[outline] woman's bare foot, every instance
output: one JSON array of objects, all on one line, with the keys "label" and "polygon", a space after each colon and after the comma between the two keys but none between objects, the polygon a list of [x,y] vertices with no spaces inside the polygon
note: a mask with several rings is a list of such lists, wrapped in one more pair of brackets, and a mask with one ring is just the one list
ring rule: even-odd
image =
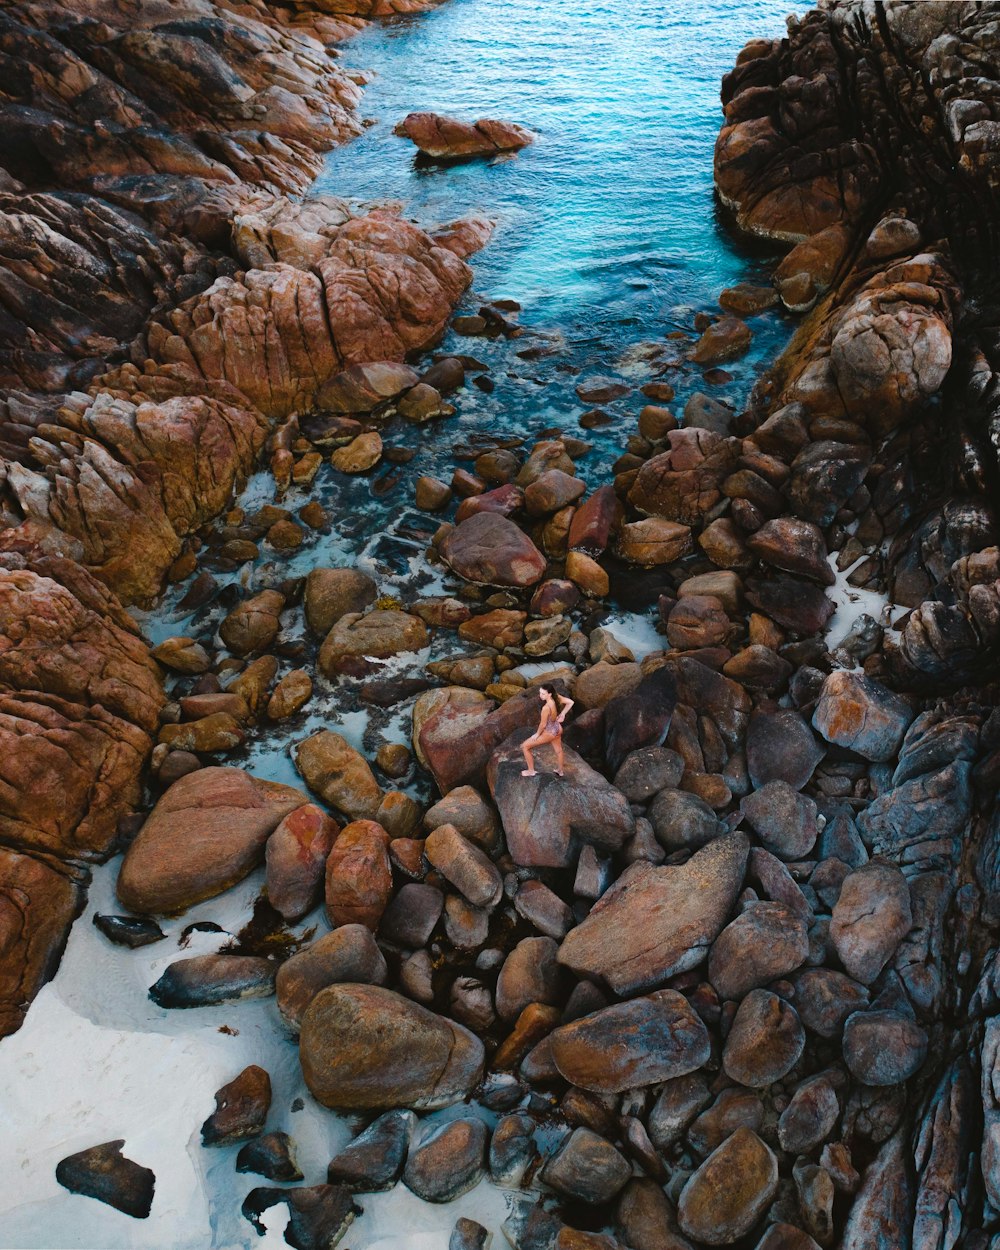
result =
[{"label": "woman's bare foot", "polygon": [[521,773],[521,777],[532,777],[537,775],[537,771],[533,769],[524,769]]}]

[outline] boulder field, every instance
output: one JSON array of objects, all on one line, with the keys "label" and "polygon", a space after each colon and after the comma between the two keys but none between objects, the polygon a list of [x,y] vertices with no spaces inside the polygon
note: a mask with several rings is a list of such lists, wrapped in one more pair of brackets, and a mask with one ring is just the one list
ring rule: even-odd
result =
[{"label": "boulder field", "polygon": [[[486,1177],[522,1192],[503,1227],[513,1248],[883,1250],[991,1245],[1000,1201],[997,989],[1000,570],[994,510],[997,408],[995,23],[988,5],[830,3],[744,51],[725,81],[715,185],[737,228],[790,245],[768,288],[733,288],[693,321],[677,366],[707,379],[751,344],[750,318],[778,303],[801,324],[739,414],[699,391],[677,417],[663,376],[642,386],[642,407],[610,482],[585,480],[587,442],[559,431],[475,447],[447,481],[419,478],[413,497],[431,517],[426,553],[445,589],[396,599],[359,570],[330,568],[220,589],[211,571],[297,550],[326,524],[320,503],[230,510],[219,530],[205,526],[265,450],[277,489],[310,482],[330,449],[333,472],[366,473],[387,451],[375,421],[390,409],[415,422],[447,415],[466,375],[457,356],[417,372],[404,357],[434,342],[471,277],[464,259],[486,235],[479,221],[429,234],[380,209],[360,216],[332,200],[298,200],[323,149],[355,132],[356,87],[323,48],[382,6],[337,4],[338,16],[218,5],[209,28],[120,0],[44,35],[45,3],[9,6],[0,35],[15,54],[45,40],[47,66],[7,107],[12,153],[1,204],[18,246],[2,251],[10,392],[4,412],[2,727],[7,739],[0,831],[3,1029],[16,1028],[79,906],[86,865],[127,842],[117,890],[131,917],[102,927],[122,940],[156,940],[155,919],[219,894],[263,864],[276,943],[174,960],[149,992],[170,1010],[255,998],[298,1043],[304,1087],[322,1106],[359,1116],[355,1138],[302,1188],[252,1190],[246,1218],[287,1200],[291,1245],[336,1245],[367,1195],[401,1183],[425,1201],[448,1202]],[[304,788],[274,785],[224,761],[244,741],[306,708],[320,677],[374,708],[412,701],[411,741],[359,752],[335,724],[298,736],[290,753]],[[250,1068],[219,1092],[220,1140],[247,1140],[242,1166],[277,1181],[297,1176],[292,1140],[267,1130],[270,1082]],[[150,1179],[111,1141],[62,1161],[67,1184],[141,1207]],[[185,584],[184,603],[214,607],[195,632],[147,650],[120,605],[152,600],[166,577]],[[540,685],[569,698],[563,777],[543,747],[536,777],[521,776],[521,744],[538,721]],[[617,635],[603,608],[641,586],[664,645],[639,657]],[[831,640],[828,630],[844,588],[878,592],[888,605]],[[509,305],[458,319],[462,335],[515,336]],[[578,380],[580,403],[614,405],[631,385],[602,375]],[[284,924],[314,910],[320,932],[296,948]],[[490,1231],[460,1220],[451,1245],[486,1246]],[[152,808],[131,818],[151,748]],[[429,804],[410,793],[418,771],[438,791]],[[426,645],[444,637],[454,653],[424,664]],[[424,1123],[421,1114],[460,1104],[461,1114]],[[259,76],[277,57],[280,89]]]}]

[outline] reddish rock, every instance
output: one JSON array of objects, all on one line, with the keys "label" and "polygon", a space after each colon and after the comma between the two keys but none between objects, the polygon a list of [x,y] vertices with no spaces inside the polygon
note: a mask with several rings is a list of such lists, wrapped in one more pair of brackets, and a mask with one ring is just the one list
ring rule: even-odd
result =
[{"label": "reddish rock", "polygon": [[298,1030],[303,1015],[316,995],[328,985],[350,983],[383,984],[387,976],[386,962],[370,930],[362,924],[345,924],[324,935],[292,955],[280,965],[276,978],[277,1003],[283,1019],[294,1030]]},{"label": "reddish rock", "polygon": [[325,892],[327,911],[332,925],[361,924],[375,932],[392,893],[392,871],[388,852],[389,834],[373,820],[355,820],[342,829],[326,861],[326,881]]},{"label": "reddish rock", "polygon": [[149,914],[175,914],[234,885],[262,861],[268,837],[286,815],[303,804],[304,794],[291,787],[259,780],[238,768],[203,768],[176,781],[155,806],[123,859],[117,886],[118,898],[132,911]]},{"label": "reddish rock", "polygon": [[571,549],[582,551],[592,556],[598,556],[606,550],[623,517],[623,508],[613,486],[606,485],[600,487],[576,507],[571,521],[567,543]]},{"label": "reddish rock", "polygon": [[657,517],[651,517],[623,525],[618,534],[617,545],[618,553],[622,559],[644,566],[670,564],[688,554],[693,549],[691,527]]},{"label": "reddish rock", "polygon": [[353,819],[375,817],[382,800],[382,792],[367,761],[341,736],[331,731],[322,731],[295,745],[293,751],[296,766],[309,788],[328,804]]},{"label": "reddish rock", "polygon": [[396,125],[393,133],[411,140],[423,154],[438,159],[456,159],[474,156],[488,156],[503,152],[517,151],[533,142],[534,135],[524,127],[514,123],[484,118],[472,124],[430,112],[413,112]]},{"label": "reddish rock", "polygon": [[752,339],[752,333],[746,323],[734,316],[728,316],[709,326],[700,337],[691,354],[691,359],[699,364],[710,365],[737,358],[748,350]]},{"label": "reddish rock", "polygon": [[440,553],[456,574],[468,581],[482,584],[520,588],[535,585],[545,572],[545,559],[532,542],[511,520],[494,513],[481,513],[464,521],[447,535],[440,547]]},{"label": "reddish rock", "polygon": [[692,526],[699,524],[704,516],[722,498],[721,483],[735,467],[738,443],[702,429],[678,429],[666,435],[667,449],[642,465],[628,495],[629,501],[642,513]]},{"label": "reddish rock", "polygon": [[338,826],[322,809],[310,803],[297,808],[283,819],[268,839],[266,846],[266,886],[269,902],[287,921],[294,922],[306,914],[319,899],[325,872],[326,861],[338,832]]}]

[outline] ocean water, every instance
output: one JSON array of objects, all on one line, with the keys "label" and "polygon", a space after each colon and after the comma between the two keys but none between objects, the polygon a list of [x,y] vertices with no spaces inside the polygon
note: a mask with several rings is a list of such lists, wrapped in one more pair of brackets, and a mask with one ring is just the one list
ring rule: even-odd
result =
[{"label": "ocean water", "polygon": [[[658,375],[677,387],[676,411],[698,389],[741,407],[754,380],[787,339],[791,326],[779,312],[754,318],[752,352],[710,379],[684,361],[695,311],[716,311],[719,290],[741,281],[766,282],[775,254],[740,244],[727,233],[712,194],[712,150],[720,119],[718,82],[748,38],[782,34],[787,0],[450,0],[434,12],[373,27],[343,48],[344,63],[377,71],[362,108],[375,122],[359,140],[331,155],[315,190],[360,201],[391,200],[426,226],[478,211],[498,223],[492,242],[472,262],[475,282],[464,307],[473,312],[484,299],[507,298],[522,304],[520,339],[446,339],[441,350],[475,354],[493,391],[469,387],[456,397],[457,415],[419,429],[393,418],[382,431],[387,446],[414,452],[411,463],[348,479],[325,466],[311,488],[284,500],[290,508],[318,496],[330,510],[332,525],[289,557],[263,549],[257,562],[215,574],[250,590],[323,564],[357,564],[377,578],[383,591],[406,598],[457,588],[423,553],[437,521],[412,509],[412,482],[420,472],[449,477],[464,443],[561,429],[592,442],[578,469],[591,485],[606,480],[644,401],[636,389],[608,407],[611,423],[600,431],[581,431],[575,384],[587,374],[615,375],[635,387]],[[198,950],[214,948],[247,922],[261,874],[165,926],[167,941],[137,953],[110,946],[90,923],[95,911],[113,911],[118,860],[96,870],[87,911],[75,927],[59,973],[38,999],[22,1032],[0,1044],[0,1171],[9,1181],[0,1197],[0,1246],[167,1250],[241,1250],[282,1245],[283,1206],[268,1216],[268,1236],[259,1239],[238,1209],[245,1194],[263,1179],[234,1173],[235,1148],[207,1152],[200,1144],[199,1125],[213,1108],[213,1092],[251,1061],[269,1068],[276,1089],[268,1128],[289,1130],[299,1144],[306,1185],[323,1181],[327,1160],[349,1136],[349,1125],[304,1099],[295,1047],[281,1027],[273,1000],[174,1013],[155,1007],[145,991],[180,949],[191,920],[214,921],[224,933],[200,935]],[[407,741],[410,704],[375,712],[359,703],[352,681],[318,682],[314,701],[290,724],[258,730],[245,751],[226,760],[278,781],[297,782],[288,747],[320,727],[336,728],[371,757],[383,741]],[[512,1197],[485,1182],[456,1205],[428,1208],[403,1189],[361,1200],[366,1212],[343,1240],[353,1250],[444,1250],[458,1214],[479,1217],[504,1245],[498,1226]],[[537,131],[537,143],[514,158],[446,166],[419,164],[409,143],[392,135],[393,124],[414,109],[508,118]],[[150,1220],[140,1222],[57,1186],[54,1164],[69,1152],[122,1136],[126,1156],[155,1169],[158,1184]],[[217,602],[190,614],[180,610],[181,585],[155,611],[136,615],[152,642],[179,632],[212,641],[225,608]],[[609,606],[611,628],[641,656],[658,642],[648,610],[620,602]],[[454,635],[443,634],[426,654],[396,657],[386,673],[413,676],[429,658],[459,650]],[[250,511],[273,498],[273,482],[260,472],[239,501]],[[300,617],[292,610],[283,619],[287,640],[301,635]],[[326,925],[320,909],[301,926]]]}]

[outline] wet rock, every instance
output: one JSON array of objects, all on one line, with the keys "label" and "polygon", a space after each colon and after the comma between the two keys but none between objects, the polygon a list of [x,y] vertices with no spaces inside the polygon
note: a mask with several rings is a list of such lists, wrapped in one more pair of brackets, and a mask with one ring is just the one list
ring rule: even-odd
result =
[{"label": "wet rock", "polygon": [[830,939],[847,973],[862,984],[872,983],[894,954],[913,924],[909,886],[903,874],[894,865],[872,861],[845,877],[831,918]]},{"label": "wet rock", "polygon": [[440,1203],[453,1201],[474,1187],[483,1176],[487,1141],[487,1127],[481,1120],[464,1118],[454,1120],[435,1128],[409,1152],[403,1174],[403,1183],[423,1201]]},{"label": "wet rock", "polygon": [[828,1138],[836,1123],[840,1113],[839,1102],[833,1084],[825,1075],[819,1075],[804,1082],[797,1089],[778,1121],[778,1139],[782,1149],[794,1155],[808,1153]]},{"label": "wet rock", "polygon": [[426,837],[425,854],[428,860],[473,906],[488,909],[496,905],[502,894],[503,885],[500,873],[483,851],[462,836],[454,826],[446,824],[437,827]]},{"label": "wet rock", "polygon": [[535,1122],[530,1116],[522,1112],[514,1112],[499,1119],[491,1137],[489,1149],[489,1169],[492,1180],[497,1184],[511,1186],[519,1185],[527,1169],[537,1154],[534,1138]]},{"label": "wet rock", "polygon": [[681,1229],[686,1235],[708,1245],[726,1245],[736,1241],[756,1224],[774,1197],[778,1183],[778,1164],[773,1152],[751,1129],[739,1128],[701,1165],[684,1186],[678,1201],[678,1217]]},{"label": "wet rock", "polygon": [[564,996],[565,973],[556,961],[558,945],[551,937],[523,938],[506,958],[498,976],[495,995],[497,1012],[502,1019],[509,1021],[516,1019],[524,1008],[531,1003],[557,1005]]},{"label": "wet rock", "polygon": [[671,646],[679,650],[692,650],[702,647],[713,647],[724,643],[730,631],[730,622],[721,601],[717,597],[706,595],[687,595],[679,599],[670,612],[667,622],[667,637]]},{"label": "wet rock", "polygon": [[159,741],[174,749],[205,754],[216,754],[230,751],[242,745],[245,739],[245,731],[234,718],[226,713],[217,713],[188,723],[164,725],[160,730]]},{"label": "wet rock", "polygon": [[598,1204],[610,1201],[624,1186],[632,1174],[631,1165],[620,1152],[605,1139],[587,1128],[581,1127],[575,1129],[546,1164],[541,1178],[560,1194],[584,1203]]},{"label": "wet rock", "polygon": [[652,746],[639,749],[629,753],[615,774],[614,783],[630,802],[644,802],[663,791],[677,786],[684,771],[683,760],[674,751],[658,746]]},{"label": "wet rock", "polygon": [[568,539],[570,548],[597,557],[604,553],[621,523],[624,509],[612,485],[605,485],[598,488],[575,509],[571,522]]},{"label": "wet rock", "polygon": [[373,1193],[386,1191],[393,1188],[402,1175],[416,1118],[412,1111],[394,1110],[379,1116],[331,1160],[328,1169],[328,1183],[344,1186],[353,1192]]},{"label": "wet rock", "polygon": [[745,1127],[757,1132],[761,1129],[764,1121],[764,1106],[758,1093],[736,1087],[731,1087],[721,1091],[712,1104],[688,1126],[687,1140],[693,1150],[703,1158],[708,1156],[738,1128]]},{"label": "wet rock", "polygon": [[276,1131],[261,1136],[243,1146],[237,1155],[236,1172],[259,1174],[272,1181],[293,1182],[303,1180],[303,1175],[297,1164],[293,1139],[284,1131]]},{"label": "wet rock", "polygon": [[386,962],[369,929],[362,924],[348,923],[325,934],[291,956],[278,967],[275,984],[278,1007],[283,1019],[293,1030],[297,1030],[306,1009],[320,991],[330,985],[346,983],[383,984],[387,977]]},{"label": "wet rock", "polygon": [[302,805],[305,796],[294,788],[257,779],[238,768],[204,768],[177,780],[159,800],[124,857],[117,884],[118,897],[131,911],[153,914],[177,914],[203,899],[212,898],[245,877],[263,858],[266,840],[283,818]]},{"label": "wet rock", "polygon": [[780,517],[768,521],[747,538],[747,547],[755,555],[766,563],[790,573],[802,575],[826,585],[834,585],[836,577],[828,562],[826,544],[821,530],[816,524],[791,517]]},{"label": "wet rock", "polygon": [[562,939],[574,923],[571,908],[541,881],[527,880],[520,885],[513,899],[515,909],[520,915],[546,936],[557,939]]},{"label": "wet rock", "polygon": [[744,834],[717,838],[680,867],[656,867],[640,861],[627,868],[579,926],[570,932],[560,948],[559,959],[576,974],[601,978],[620,996],[654,989],[674,974],[698,966],[721,931],[742,887],[749,847]]},{"label": "wet rock", "polygon": [[135,949],[163,940],[166,936],[160,927],[151,920],[127,916],[94,914],[93,922],[103,935],[115,944]]},{"label": "wet rock", "polygon": [[278,634],[280,627],[280,615],[285,603],[284,596],[275,590],[265,590],[241,603],[222,622],[218,631],[223,642],[234,655],[245,656],[267,649]]},{"label": "wet rock", "polygon": [[88,1148],[63,1158],[56,1166],[56,1180],[67,1190],[101,1201],[134,1218],[145,1219],[150,1214],[155,1188],[155,1176],[153,1171],[125,1157],[122,1153],[124,1138]]},{"label": "wet rock", "polygon": [[303,601],[306,619],[310,629],[318,635],[325,636],[341,618],[348,614],[361,613],[377,598],[377,585],[368,575],[354,568],[322,568],[312,568],[306,578]]},{"label": "wet rock", "polygon": [[767,851],[788,862],[805,859],[814,846],[818,833],[817,807],[813,800],[801,794],[785,781],[778,780],[768,782],[740,801],[740,811]]},{"label": "wet rock", "polygon": [[392,893],[392,871],[388,852],[389,836],[382,826],[371,820],[358,820],[350,823],[341,831],[326,861],[325,893],[327,910],[331,923],[335,926],[358,923],[375,932]]},{"label": "wet rock", "polygon": [[778,575],[768,579],[748,579],[747,584],[747,599],[758,610],[781,626],[803,636],[821,633],[835,610],[833,603],[819,587],[790,576]]},{"label": "wet rock", "polygon": [[851,1014],[867,1007],[869,998],[868,990],[844,974],[830,968],[803,969],[791,978],[795,991],[794,1002],[799,1015],[806,1027],[825,1039],[839,1036],[845,1021]]},{"label": "wet rock", "polygon": [[526,487],[523,494],[524,505],[529,516],[540,517],[549,515],[576,502],[584,494],[585,486],[582,480],[559,469],[551,469],[539,476]]},{"label": "wet rock", "polygon": [[813,718],[813,725],[826,741],[848,749],[869,760],[877,762],[890,760],[897,754],[905,733],[915,714],[908,703],[872,679],[855,673],[839,670],[827,676]]},{"label": "wet rock", "polygon": [[725,309],[740,316],[754,315],[773,307],[779,302],[778,293],[770,286],[757,286],[743,281],[733,287],[724,289],[719,296],[719,303]]},{"label": "wet rock", "polygon": [[726,316],[707,328],[697,342],[691,354],[691,359],[700,364],[706,365],[719,363],[739,357],[748,350],[752,339],[752,333],[746,323],[734,316]]},{"label": "wet rock", "polygon": [[524,127],[514,123],[493,119],[484,119],[471,123],[430,112],[412,112],[394,127],[393,133],[410,140],[424,155],[437,159],[457,159],[475,156],[491,156],[501,152],[517,151],[533,142],[534,135]]},{"label": "wet rock", "polygon": [[159,1006],[166,1008],[191,1008],[272,996],[274,992],[276,965],[262,957],[219,954],[210,954],[173,961],[149,990],[149,997]]},{"label": "wet rock", "polygon": [[151,650],[151,655],[164,667],[171,671],[190,675],[194,675],[206,672],[211,666],[211,658],[203,646],[191,638],[176,636],[164,640]]},{"label": "wet rock", "polygon": [[333,375],[323,386],[317,397],[318,406],[331,413],[345,415],[370,412],[388,403],[416,384],[418,376],[414,370],[405,364],[389,360],[352,365],[347,369]]},{"label": "wet rock", "polygon": [[452,492],[448,484],[430,476],[422,475],[415,480],[414,487],[414,500],[417,507],[422,510],[435,512],[443,509],[451,502]]},{"label": "wet rock", "polygon": [[928,1052],[928,1036],[924,1029],[906,1015],[892,1010],[859,1011],[849,1017],[844,1025],[843,1048],[845,1061],[852,1074],[865,1085],[876,1086],[896,1085],[906,1080],[922,1067]]},{"label": "wet rock", "polygon": [[564,777],[548,770],[550,766],[545,750],[536,753],[537,776],[528,779],[520,776],[525,764],[519,745],[529,734],[522,730],[492,755],[488,770],[488,784],[499,811],[509,852],[516,863],[522,866],[566,867],[574,861],[580,840],[611,851],[619,849],[634,831],[634,819],[624,796],[569,748],[565,747]]},{"label": "wet rock", "polygon": [[571,1084],[600,1093],[615,1093],[680,1077],[701,1067],[709,1059],[710,1045],[706,1027],[683,996],[672,990],[660,990],[650,995],[605,1008],[556,1029],[549,1037],[552,1058],[559,1071]]},{"label": "wet rock", "polygon": [[324,730],[296,744],[292,751],[295,765],[308,787],[329,805],[353,819],[373,819],[384,796],[367,762],[340,734]]},{"label": "wet rock", "polygon": [[751,990],[793,972],[803,964],[809,953],[808,931],[803,920],[781,904],[772,902],[758,902],[752,904],[723,930],[712,945],[708,970],[709,980],[723,999],[740,999]]},{"label": "wet rock", "polygon": [[696,795],[682,791],[667,789],[657,795],[648,809],[648,817],[660,844],[668,851],[672,851],[685,848],[695,850],[705,846],[720,834],[722,827],[710,805]]},{"label": "wet rock", "polygon": [[383,442],[380,434],[376,431],[367,431],[360,434],[343,447],[338,447],[331,456],[330,463],[332,468],[342,473],[355,474],[366,472],[375,467],[383,456]]},{"label": "wet rock", "polygon": [[762,1088],[782,1079],[800,1059],[805,1045],[805,1032],[793,1007],[775,994],[763,989],[751,990],[741,1002],[726,1040],[722,1061],[724,1070],[729,1077],[743,1085]]},{"label": "wet rock", "polygon": [[201,1127],[202,1145],[207,1146],[227,1146],[259,1135],[263,1130],[271,1102],[271,1084],[269,1074],[259,1066],[251,1065],[215,1093],[216,1109]]},{"label": "wet rock", "polygon": [[345,1188],[326,1185],[319,1185],[311,1187],[279,1188],[259,1187],[249,1192],[242,1205],[242,1212],[261,1236],[266,1234],[266,1227],[258,1218],[264,1211],[279,1203],[287,1203],[291,1215],[285,1230],[285,1242],[299,1250],[326,1250],[337,1245],[361,1209],[353,1203],[350,1192]]},{"label": "wet rock", "polygon": [[475,583],[505,587],[522,588],[532,586],[542,579],[546,566],[545,559],[532,542],[512,521],[498,514],[483,512],[470,517],[454,528],[446,537],[439,548],[441,556],[458,576]]},{"label": "wet rock", "polygon": [[444,906],[444,898],[440,890],[434,886],[418,882],[409,882],[400,889],[391,901],[383,914],[379,929],[381,937],[402,947],[419,948],[426,944],[439,920]]},{"label": "wet rock", "polygon": [[390,991],[370,986],[336,985],[323,990],[310,1005],[303,1018],[300,1039],[300,1057],[307,1086],[321,1104],[340,1110],[380,1111],[404,1107],[425,1110],[446,1106],[467,1097],[480,1078],[484,1060],[483,1043],[466,1029]]},{"label": "wet rock", "polygon": [[319,651],[318,661],[321,671],[329,678],[350,670],[352,666],[370,659],[386,659],[401,653],[419,651],[428,645],[429,637],[425,623],[418,617],[401,611],[376,609],[363,614],[350,613],[340,618],[330,630]]},{"label": "wet rock", "polygon": [[[631,751],[650,745],[662,746],[666,738],[678,700],[678,685],[674,672],[668,667],[663,667],[641,677],[637,685],[627,691],[616,691],[615,696],[606,702],[604,712],[605,744],[605,758],[610,769],[616,771]],[[620,669],[626,666],[619,664],[610,667]]]},{"label": "wet rock", "polygon": [[761,787],[770,782],[780,780],[799,790],[809,781],[825,753],[805,719],[793,709],[781,709],[773,711],[757,711],[750,718],[746,741],[747,764],[754,787]]},{"label": "wet rock", "polygon": [[312,803],[302,805],[285,817],[269,837],[266,846],[266,886],[269,903],[286,921],[293,922],[301,918],[319,901],[328,856],[338,833],[338,825],[321,809]]}]

